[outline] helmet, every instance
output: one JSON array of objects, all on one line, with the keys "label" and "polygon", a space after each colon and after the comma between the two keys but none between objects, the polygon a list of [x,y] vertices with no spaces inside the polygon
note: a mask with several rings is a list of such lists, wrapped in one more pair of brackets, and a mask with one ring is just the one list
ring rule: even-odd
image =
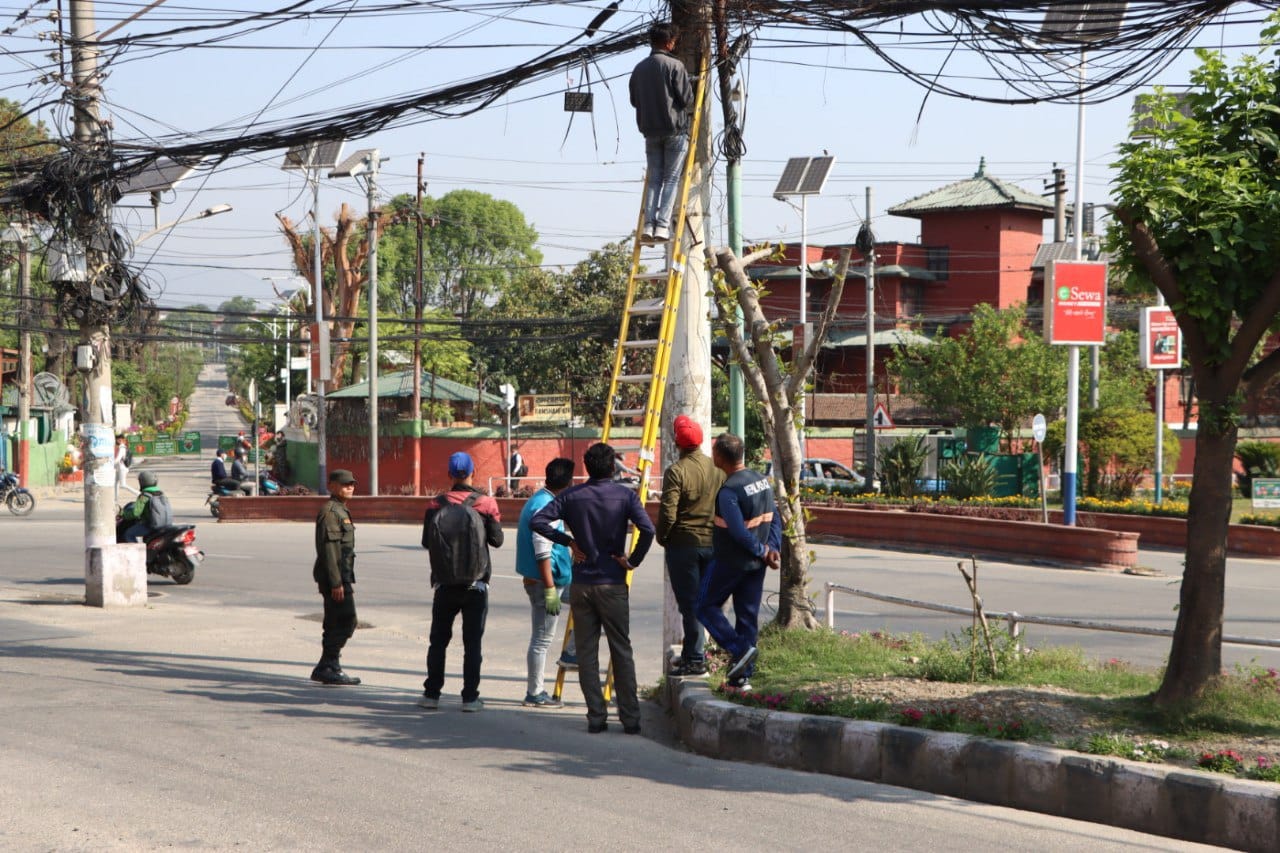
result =
[{"label": "helmet", "polygon": [[149,488],[156,487],[158,483],[158,479],[155,473],[150,471],[142,471],[138,476],[139,485],[143,488]]}]

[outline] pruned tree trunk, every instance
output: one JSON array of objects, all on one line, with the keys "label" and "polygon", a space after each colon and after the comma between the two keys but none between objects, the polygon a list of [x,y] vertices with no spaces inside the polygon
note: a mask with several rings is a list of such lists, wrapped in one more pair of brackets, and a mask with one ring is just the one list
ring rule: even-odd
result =
[{"label": "pruned tree trunk", "polygon": [[[323,316],[332,319],[332,337],[337,340],[330,354],[331,378],[326,384],[326,392],[338,388],[346,374],[351,351],[351,341],[362,290],[367,280],[368,238],[351,250],[350,243],[358,228],[365,221],[356,218],[350,206],[343,202],[337,215],[335,229],[321,228],[321,265],[324,282],[321,288],[321,306]],[[288,217],[277,214],[284,235],[291,249],[296,269],[311,285],[315,293],[313,249],[310,242],[310,233],[301,232]],[[325,268],[334,270],[330,280],[324,273]]]},{"label": "pruned tree trunk", "polygon": [[[763,420],[772,455],[775,492],[783,526],[778,610],[774,622],[784,628],[816,628],[819,624],[808,591],[810,555],[806,535],[806,519],[799,488],[802,459],[796,409],[818,351],[825,338],[840,301],[851,255],[848,249],[842,251],[826,309],[812,337],[790,367],[781,362],[775,349],[774,328],[763,313],[757,289],[750,281],[744,268],[770,252],[755,253],[740,261],[729,248],[720,248],[709,254],[722,275],[715,285],[718,318],[753,394],[763,405]],[[744,323],[739,327],[736,316],[737,307],[741,307]]]}]

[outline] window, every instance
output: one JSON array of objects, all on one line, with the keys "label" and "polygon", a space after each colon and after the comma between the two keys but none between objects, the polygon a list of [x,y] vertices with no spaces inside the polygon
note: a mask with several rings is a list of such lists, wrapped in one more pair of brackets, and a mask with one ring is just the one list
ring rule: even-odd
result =
[{"label": "window", "polygon": [[949,276],[949,246],[936,246],[934,247],[925,247],[926,261],[926,269],[935,275],[938,280],[946,280]]},{"label": "window", "polygon": [[911,318],[923,315],[924,311],[924,290],[922,282],[904,281],[900,284],[899,297],[899,306],[900,316],[904,318]]}]

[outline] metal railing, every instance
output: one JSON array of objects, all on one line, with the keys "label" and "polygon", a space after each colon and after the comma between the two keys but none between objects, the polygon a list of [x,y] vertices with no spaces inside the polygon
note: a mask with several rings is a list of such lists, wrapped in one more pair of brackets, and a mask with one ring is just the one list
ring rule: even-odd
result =
[{"label": "metal railing", "polygon": [[[544,479],[540,477],[524,476],[526,477],[488,477],[488,494],[493,495],[498,487],[505,487],[510,493],[516,489],[531,486],[536,490],[544,485]],[[656,494],[653,484],[657,483],[660,491],[661,482],[659,477],[648,477],[649,487],[647,492],[651,495]],[[638,484],[632,476],[620,481],[625,485],[635,488]],[[572,478],[575,483],[585,482],[590,478],[584,474]]]},{"label": "metal railing", "polygon": [[[1060,617],[1023,615],[1016,612],[985,611],[989,618],[1003,620],[1007,623],[1010,636],[1021,637],[1024,625],[1031,624],[1087,630],[1093,630],[1171,638],[1174,634],[1173,629],[1117,625],[1087,620]],[[928,602],[862,590],[827,581],[824,585],[825,591],[825,623],[828,628],[834,628],[834,600],[837,592],[901,606],[972,617],[973,608]],[[1280,648],[1280,640],[1232,635],[1223,635],[1223,642],[1228,644]]]}]

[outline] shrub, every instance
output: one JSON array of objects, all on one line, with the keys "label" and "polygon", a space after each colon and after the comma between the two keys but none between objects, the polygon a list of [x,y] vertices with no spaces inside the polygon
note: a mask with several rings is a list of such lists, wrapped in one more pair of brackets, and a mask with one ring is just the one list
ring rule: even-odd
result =
[{"label": "shrub", "polygon": [[924,436],[899,438],[879,453],[878,463],[883,493],[895,497],[911,497],[916,494],[917,485],[928,457],[928,447]]},{"label": "shrub", "polygon": [[1237,445],[1235,454],[1245,471],[1237,476],[1239,489],[1242,496],[1252,497],[1252,479],[1257,478],[1274,478],[1280,475],[1280,443],[1255,441],[1242,442]]},{"label": "shrub", "polygon": [[947,484],[946,490],[949,496],[959,500],[988,496],[994,491],[997,479],[997,473],[994,466],[988,458],[978,454],[968,454],[960,458],[948,461],[942,468],[940,476]]}]

